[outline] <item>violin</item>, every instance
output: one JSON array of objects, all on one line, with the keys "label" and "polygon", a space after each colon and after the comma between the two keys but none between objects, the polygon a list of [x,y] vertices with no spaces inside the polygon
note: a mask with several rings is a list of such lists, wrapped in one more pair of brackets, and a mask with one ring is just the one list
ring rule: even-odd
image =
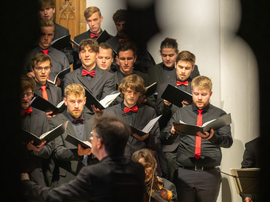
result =
[{"label": "violin", "polygon": [[154,183],[152,189],[148,188],[147,192],[147,196],[146,194],[144,202],[170,202],[172,198],[172,192],[163,187],[163,184],[162,179],[161,179],[157,177],[156,178],[154,181]]}]

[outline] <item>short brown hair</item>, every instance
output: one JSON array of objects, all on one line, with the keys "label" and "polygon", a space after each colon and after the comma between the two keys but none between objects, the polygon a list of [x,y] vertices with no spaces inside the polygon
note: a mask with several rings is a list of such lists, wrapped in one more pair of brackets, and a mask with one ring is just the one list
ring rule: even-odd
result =
[{"label": "short brown hair", "polygon": [[94,6],[92,6],[87,8],[86,9],[84,12],[84,16],[86,19],[90,17],[95,13],[98,12],[100,17],[101,15],[100,9]]},{"label": "short brown hair", "polygon": [[55,0],[39,0],[40,6],[41,4],[41,9],[44,7],[49,6],[53,8],[55,8]]},{"label": "short brown hair", "polygon": [[118,56],[120,51],[121,52],[122,50],[122,52],[130,50],[134,52],[133,53],[134,57],[136,54],[136,49],[137,49],[135,44],[131,42],[122,42],[124,43],[120,43],[117,50]]},{"label": "short brown hair", "polygon": [[29,88],[33,91],[34,91],[36,84],[36,83],[33,78],[30,77],[26,75],[22,75],[21,78],[21,92],[22,92],[28,89]]},{"label": "short brown hair", "polygon": [[39,53],[35,55],[34,55],[31,60],[31,68],[34,69],[34,67],[40,63],[47,62],[45,61],[50,61],[50,67],[52,67],[52,61],[50,56],[43,53]]},{"label": "short brown hair", "polygon": [[99,47],[103,49],[107,49],[105,50],[110,49],[111,49],[112,53],[112,58],[114,58],[114,53],[112,47],[108,44],[104,42],[103,42],[99,44]]},{"label": "short brown hair", "polygon": [[[146,162],[150,163],[152,168],[153,168],[154,171],[156,170],[157,164],[156,160],[149,149],[144,149],[146,148],[139,150],[134,153],[133,154],[131,159],[133,160],[131,161],[137,162],[142,158],[144,158],[145,162]],[[155,171],[155,176],[157,173]]]},{"label": "short brown hair", "polygon": [[196,59],[195,55],[188,51],[182,51],[177,55],[176,60],[176,65],[180,60],[190,62],[192,65],[193,67],[195,64]]},{"label": "short brown hair", "polygon": [[47,20],[41,19],[40,22],[40,28],[45,27],[53,27],[54,32],[55,30],[55,25],[53,21],[49,20]]},{"label": "short brown hair", "polygon": [[96,40],[92,39],[85,39],[81,41],[79,45],[79,52],[83,50],[84,50],[85,47],[89,46],[93,51],[97,53],[99,52],[99,48],[98,43]]},{"label": "short brown hair", "polygon": [[193,79],[191,85],[193,90],[194,87],[198,87],[200,89],[210,89],[208,90],[212,91],[212,83],[211,79],[205,76],[198,76]]},{"label": "short brown hair", "polygon": [[116,11],[113,15],[113,17],[112,17],[115,24],[118,22],[126,22],[127,20],[128,13],[127,10],[123,9],[120,9]]},{"label": "short brown hair", "polygon": [[144,84],[144,80],[139,76],[135,74],[131,74],[133,75],[126,76],[122,81],[118,88],[120,92],[120,95],[123,99],[124,95],[123,92],[130,88],[136,91],[136,92],[140,92],[141,94],[145,94],[147,89],[145,88]]},{"label": "short brown hair", "polygon": [[80,96],[81,95],[85,96],[85,90],[83,86],[79,84],[74,83],[70,84],[65,88],[64,92],[66,99],[68,95],[73,94],[76,96]]}]

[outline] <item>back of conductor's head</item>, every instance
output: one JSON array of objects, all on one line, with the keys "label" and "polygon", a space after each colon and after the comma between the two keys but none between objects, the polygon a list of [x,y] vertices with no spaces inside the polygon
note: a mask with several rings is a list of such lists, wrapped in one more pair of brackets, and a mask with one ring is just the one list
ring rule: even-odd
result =
[{"label": "back of conductor's head", "polygon": [[115,116],[111,116],[105,115],[96,119],[95,118],[94,128],[97,138],[101,140],[104,145],[106,153],[110,156],[123,156],[127,142],[128,139],[131,132],[129,125],[127,124],[122,120]]}]

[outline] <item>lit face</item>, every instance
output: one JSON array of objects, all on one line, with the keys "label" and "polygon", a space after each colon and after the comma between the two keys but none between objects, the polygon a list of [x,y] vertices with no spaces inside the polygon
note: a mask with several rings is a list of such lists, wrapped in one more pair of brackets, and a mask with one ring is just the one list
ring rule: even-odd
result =
[{"label": "lit face", "polygon": [[24,90],[22,94],[21,95],[21,107],[22,109],[26,109],[29,108],[30,103],[33,97],[34,93],[31,88],[27,88],[29,89]]},{"label": "lit face", "polygon": [[50,61],[49,60],[41,63],[36,64],[34,68],[32,69],[35,75],[35,79],[37,82],[43,84],[41,85],[45,85],[51,69],[50,65]]},{"label": "lit face", "polygon": [[84,49],[79,52],[79,57],[81,60],[83,67],[84,67],[89,70],[93,69],[95,67],[96,63],[96,58],[97,54],[96,52],[92,50],[90,46],[86,46]]},{"label": "lit face", "polygon": [[99,48],[99,53],[97,53],[96,60],[97,61],[97,65],[102,69],[106,71],[109,71],[111,67],[112,61],[113,63],[112,50],[110,49],[104,49],[100,47]]},{"label": "lit face", "polygon": [[194,103],[197,107],[198,109],[202,109],[208,105],[210,100],[211,94],[212,96],[212,91],[208,90],[210,89],[203,88],[201,89],[195,86],[194,86],[192,90],[192,98]]},{"label": "lit face", "polygon": [[125,75],[130,75],[132,73],[133,69],[133,64],[135,63],[137,56],[134,56],[133,52],[132,50],[129,50],[125,51],[120,51],[118,54],[117,59],[119,63],[120,69]]},{"label": "lit face", "polygon": [[177,78],[182,81],[186,81],[189,77],[194,68],[194,66],[192,66],[191,62],[181,60],[176,64],[175,65]]},{"label": "lit face", "polygon": [[39,11],[40,15],[41,18],[47,20],[52,20],[53,18],[53,16],[55,12],[55,8],[53,8],[49,6],[46,6],[44,7]]},{"label": "lit face", "polygon": [[80,117],[84,108],[84,106],[86,102],[86,97],[83,96],[83,94],[77,95],[70,93],[72,94],[67,95],[66,99],[65,97],[64,99],[66,107],[67,105],[67,110],[69,114],[76,118]]},{"label": "lit face", "polygon": [[153,169],[150,163],[149,162],[145,162],[145,159],[144,158],[140,158],[138,162],[139,162],[144,166],[145,172],[145,183],[149,182],[149,181],[153,175]]},{"label": "lit face", "polygon": [[39,45],[44,49],[46,49],[50,47],[52,40],[54,36],[54,28],[52,27],[41,27],[41,36],[39,41]]},{"label": "lit face", "polygon": [[117,30],[117,34],[121,37],[123,38],[127,38],[126,34],[124,32],[125,21],[121,21],[123,22],[116,22],[115,25]]},{"label": "lit face", "polygon": [[124,96],[124,102],[125,106],[126,106],[130,108],[136,105],[139,98],[141,94],[140,92],[137,92],[129,87],[128,87],[126,91],[123,92]]},{"label": "lit face", "polygon": [[175,63],[176,57],[179,51],[176,52],[175,49],[171,48],[163,48],[160,52],[162,59],[163,62],[165,66],[169,68],[173,67],[173,66]]},{"label": "lit face", "polygon": [[98,34],[101,30],[101,22],[103,21],[103,17],[99,15],[99,12],[96,12],[93,14],[88,18],[86,18],[86,21],[88,25],[91,32],[95,34]]}]

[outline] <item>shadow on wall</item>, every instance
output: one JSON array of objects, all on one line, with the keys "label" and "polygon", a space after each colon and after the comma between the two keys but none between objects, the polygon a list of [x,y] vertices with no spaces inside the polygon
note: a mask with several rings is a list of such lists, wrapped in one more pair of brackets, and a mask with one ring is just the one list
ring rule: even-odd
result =
[{"label": "shadow on wall", "polygon": [[[225,165],[222,165],[222,167],[221,171],[230,174],[230,168],[241,168],[242,157],[243,157],[244,145],[243,141],[237,140],[239,139],[234,139],[234,141],[232,147],[228,149],[223,149],[222,151],[223,157],[229,159]],[[237,194],[233,179],[233,178],[227,175],[223,174],[222,175],[222,181],[221,194],[222,202],[233,202],[238,198],[240,199],[236,201],[241,201],[240,195]],[[241,155],[238,153],[241,152]]]},{"label": "shadow on wall", "polygon": [[222,197],[222,201],[227,202],[232,202],[232,193],[231,193],[229,180],[227,178],[223,177],[222,180],[222,191],[221,195]]}]

